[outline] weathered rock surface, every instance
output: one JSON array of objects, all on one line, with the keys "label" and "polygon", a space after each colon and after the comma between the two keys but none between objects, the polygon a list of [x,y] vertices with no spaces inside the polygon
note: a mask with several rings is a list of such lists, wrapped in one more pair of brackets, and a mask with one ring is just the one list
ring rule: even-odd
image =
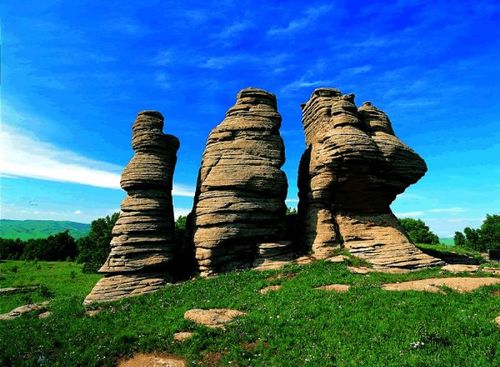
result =
[{"label": "weathered rock surface", "polygon": [[277,291],[281,289],[282,287],[282,285],[273,285],[265,287],[259,290],[261,294],[266,294],[268,293]]},{"label": "weathered rock surface", "polygon": [[417,268],[443,264],[439,260],[423,253],[410,243],[389,207],[392,201],[410,185],[418,181],[425,173],[427,169],[424,161],[412,150],[400,141],[395,135],[388,117],[368,102],[358,109],[354,103],[354,94],[343,95],[337,89],[321,88],[314,91],[309,101],[303,105],[303,120],[307,149],[302,158],[299,169],[299,217],[304,229],[304,242],[306,250],[312,251],[312,256],[322,259],[331,257],[336,248],[343,246],[353,254],[379,267]]},{"label": "weathered rock surface", "polygon": [[0,288],[0,295],[8,295],[12,294],[21,293],[31,292],[40,288],[40,286],[30,286],[26,287],[12,287]]},{"label": "weathered rock surface", "polygon": [[342,284],[329,284],[331,285],[326,285],[315,288],[315,289],[320,290],[331,291],[340,293],[344,293],[349,291],[350,287],[350,285]]},{"label": "weathered rock surface", "polygon": [[443,292],[442,289],[443,286],[451,288],[460,292],[471,292],[479,287],[500,284],[500,278],[486,277],[488,278],[466,277],[455,277],[453,278],[433,278],[397,283],[386,284],[382,285],[382,289],[392,291],[407,291],[409,290],[424,291],[436,293]]},{"label": "weathered rock surface", "polygon": [[347,268],[351,273],[365,275],[371,273],[377,273],[398,274],[402,274],[411,272],[411,270],[404,268],[376,268],[360,267],[348,266]]},{"label": "weathered rock surface", "polygon": [[[280,169],[285,160],[283,142],[279,132],[281,117],[277,110],[276,96],[261,89],[248,88],[238,92],[236,104],[227,111],[225,118],[209,135],[200,170],[192,215],[193,219],[193,239],[197,263],[202,276],[251,266],[258,255],[258,244],[264,242],[272,243],[281,239],[285,224],[287,182],[285,173]],[[271,248],[265,251],[273,252]]]},{"label": "weathered rock surface", "polygon": [[477,272],[481,266],[477,265],[457,264],[449,264],[447,265],[442,267],[441,269],[445,271],[453,273],[468,272]]},{"label": "weathered rock surface", "polygon": [[163,353],[140,353],[127,360],[120,361],[118,364],[118,367],[186,367],[187,363],[182,358],[174,356],[169,354]]},{"label": "weathered rock surface", "polygon": [[180,332],[174,333],[173,338],[175,341],[182,342],[192,338],[194,335],[194,333],[192,332],[188,332],[184,331],[186,332]]},{"label": "weathered rock surface", "polygon": [[19,317],[25,314],[33,312],[37,312],[40,313],[46,310],[46,307],[49,303],[49,301],[46,301],[39,304],[29,304],[18,307],[5,314],[0,314],[0,320],[11,320]]},{"label": "weathered rock surface", "polygon": [[135,154],[122,173],[121,187],[127,192],[127,196],[121,204],[121,213],[112,231],[111,250],[107,260],[99,271],[107,276],[100,280],[85,300],[86,304],[93,302],[111,301],[126,297],[152,292],[162,287],[169,278],[169,267],[176,254],[177,249],[174,243],[174,220],[172,202],[172,182],[179,142],[177,138],[162,132],[164,123],[163,116],[157,111],[144,111],[139,113],[133,127],[132,144]]},{"label": "weathered rock surface", "polygon": [[237,317],[246,315],[246,313],[238,310],[228,309],[193,309],[185,312],[184,319],[192,321],[198,324],[204,325],[211,328],[224,328],[224,326],[232,321]]}]

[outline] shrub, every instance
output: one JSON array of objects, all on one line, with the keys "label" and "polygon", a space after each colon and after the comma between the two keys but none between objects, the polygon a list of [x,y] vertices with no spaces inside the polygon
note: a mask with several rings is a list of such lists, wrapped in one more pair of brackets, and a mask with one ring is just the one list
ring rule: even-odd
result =
[{"label": "shrub", "polygon": [[419,219],[408,218],[399,219],[400,226],[404,229],[412,243],[435,244],[439,244],[439,239],[437,235],[432,232],[429,228],[423,221]]}]

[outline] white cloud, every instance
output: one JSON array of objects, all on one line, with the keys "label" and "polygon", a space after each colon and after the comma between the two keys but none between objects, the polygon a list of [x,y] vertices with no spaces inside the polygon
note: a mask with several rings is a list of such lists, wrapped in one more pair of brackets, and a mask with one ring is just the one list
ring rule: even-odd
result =
[{"label": "white cloud", "polygon": [[443,213],[452,214],[457,214],[462,213],[465,211],[463,208],[457,207],[453,207],[449,208],[437,208],[415,211],[403,212],[399,212],[395,213],[395,215],[401,218],[402,217],[422,217],[428,214]]},{"label": "white cloud", "polygon": [[[0,168],[2,176],[19,177],[25,177],[53,181],[73,183],[112,189],[120,189],[120,173],[123,168],[113,164],[92,160],[71,151],[63,149],[52,144],[40,140],[20,130],[3,123],[0,133],[1,146],[0,151]],[[174,185],[173,195],[190,197],[194,196],[194,190],[184,185]]]},{"label": "white cloud", "polygon": [[304,28],[305,28],[314,22],[321,16],[325,15],[333,9],[333,5],[321,5],[323,6],[312,7],[308,9],[299,17],[289,22],[287,26],[283,27],[274,27],[268,30],[267,34],[271,36],[281,35],[295,32]]},{"label": "white cloud", "polygon": [[394,213],[396,216],[400,218],[405,217],[417,217],[422,216],[426,213],[423,211],[412,211],[408,212],[400,212]]},{"label": "white cloud", "polygon": [[74,214],[79,215],[83,214],[82,213],[82,211],[80,210],[76,210],[75,209]]}]

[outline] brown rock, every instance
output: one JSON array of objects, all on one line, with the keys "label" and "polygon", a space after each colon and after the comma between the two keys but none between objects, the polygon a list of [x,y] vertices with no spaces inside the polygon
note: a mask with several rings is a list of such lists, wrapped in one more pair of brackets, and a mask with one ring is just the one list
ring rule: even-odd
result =
[{"label": "brown rock", "polygon": [[333,263],[342,263],[346,262],[349,258],[348,256],[342,255],[336,255],[338,256],[334,256],[326,258],[325,261]]},{"label": "brown rock", "polygon": [[224,328],[225,325],[230,322],[237,317],[246,315],[246,313],[241,311],[229,309],[210,309],[206,310],[202,309],[193,309],[185,312],[184,319],[192,321],[198,324],[204,325],[211,328]]},{"label": "brown rock", "polygon": [[342,284],[329,284],[331,285],[326,285],[315,288],[315,289],[319,290],[332,291],[342,293],[348,292],[350,288],[350,285]]},{"label": "brown rock", "polygon": [[182,359],[178,357],[163,353],[148,353],[150,354],[139,353],[130,359],[121,361],[118,363],[118,367],[185,367],[187,366],[186,362]]},{"label": "brown rock", "polygon": [[26,287],[14,287],[0,288],[0,295],[8,295],[12,294],[21,293],[31,292],[41,287],[39,286],[30,286]]},{"label": "brown rock", "polygon": [[475,265],[457,264],[449,264],[447,265],[442,267],[441,269],[445,271],[453,273],[470,272],[477,272],[479,269],[479,265]]},{"label": "brown rock", "polygon": [[258,243],[267,242],[274,242],[280,239],[284,230],[286,208],[285,203],[287,184],[285,173],[280,169],[284,162],[284,146],[279,132],[281,117],[277,110],[276,96],[261,89],[248,88],[238,92],[236,104],[227,111],[225,119],[210,133],[202,160],[193,210],[193,238],[198,266],[202,276],[251,266],[258,255]]},{"label": "brown rock", "polygon": [[495,322],[497,327],[500,327],[500,316],[499,316],[495,318]]},{"label": "brown rock", "polygon": [[174,333],[173,338],[175,341],[182,342],[187,340],[193,337],[195,333],[191,332],[176,332],[178,333]]},{"label": "brown rock", "polygon": [[445,286],[461,292],[470,292],[480,287],[485,286],[500,284],[500,279],[491,277],[487,278],[456,277],[454,278],[434,278],[398,283],[386,284],[382,285],[382,289],[392,291],[406,291],[411,290],[432,292],[435,293],[442,292],[441,287]]},{"label": "brown rock", "polygon": [[481,269],[480,270],[484,272],[493,274],[494,275],[500,275],[500,268],[489,267],[485,267]]},{"label": "brown rock", "polygon": [[49,317],[53,314],[51,313],[53,312],[47,311],[44,312],[39,314],[38,317],[40,319],[44,319]]},{"label": "brown rock", "polygon": [[94,302],[113,301],[121,298],[155,291],[165,284],[170,277],[169,270],[178,249],[173,240],[174,222],[172,202],[172,182],[179,142],[177,138],[163,133],[163,116],[157,111],[144,111],[139,113],[133,127],[132,146],[135,152],[133,157],[122,173],[121,186],[128,193],[121,205],[121,213],[112,231],[111,250],[107,260],[99,270],[107,276],[100,280],[85,300],[85,305]]},{"label": "brown rock", "polygon": [[397,274],[403,274],[408,273],[411,271],[409,269],[401,268],[378,268],[358,267],[349,266],[347,267],[350,272],[354,274],[362,274],[362,275],[370,273],[378,273]]},{"label": "brown rock", "polygon": [[387,115],[367,102],[358,109],[354,103],[354,94],[344,95],[337,89],[321,88],[314,91],[309,101],[303,105],[303,120],[307,149],[302,158],[299,169],[299,217],[304,229],[303,241],[306,250],[311,251],[313,257],[323,259],[331,257],[336,249],[343,246],[353,254],[379,267],[417,268],[444,264],[441,261],[423,253],[410,243],[389,207],[392,201],[410,185],[418,181],[427,170],[425,163],[420,157],[396,137]]},{"label": "brown rock", "polygon": [[266,294],[268,293],[277,291],[282,288],[282,285],[272,285],[270,286],[265,287],[259,290],[261,294]]}]

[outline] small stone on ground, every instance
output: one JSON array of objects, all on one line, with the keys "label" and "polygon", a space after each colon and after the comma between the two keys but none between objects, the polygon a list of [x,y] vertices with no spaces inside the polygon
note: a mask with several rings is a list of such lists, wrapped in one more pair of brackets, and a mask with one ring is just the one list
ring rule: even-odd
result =
[{"label": "small stone on ground", "polygon": [[261,289],[260,288],[260,293],[263,294],[268,294],[266,293],[277,291],[282,288],[282,285],[272,285],[270,286],[265,287]]},{"label": "small stone on ground", "polygon": [[481,269],[481,271],[493,274],[494,275],[500,275],[500,268],[486,267],[485,267]]},{"label": "small stone on ground", "polygon": [[241,311],[229,309],[193,309],[185,312],[184,317],[186,319],[205,326],[212,328],[224,328],[224,324],[225,325],[230,322],[237,317],[246,315],[246,313]]},{"label": "small stone on ground", "polygon": [[182,342],[187,340],[193,337],[195,333],[191,332],[176,332],[178,333],[174,333],[173,338],[176,341]]},{"label": "small stone on ground", "polygon": [[86,316],[92,317],[96,315],[102,311],[102,309],[100,308],[95,308],[97,309],[87,310],[85,313]]},{"label": "small stone on ground", "polygon": [[500,278],[494,278],[490,277],[484,278],[460,277],[455,277],[451,278],[434,278],[411,281],[399,283],[382,284],[382,289],[392,291],[407,291],[409,290],[424,291],[436,293],[443,292],[441,287],[448,287],[460,292],[470,292],[480,287],[485,286],[500,284]]},{"label": "small stone on ground", "polygon": [[21,316],[22,315],[28,313],[37,311],[41,312],[44,311],[49,302],[47,301],[46,301],[39,304],[29,304],[18,307],[5,314],[0,314],[0,320],[11,320]]},{"label": "small stone on ground", "polygon": [[342,293],[349,291],[350,287],[350,285],[342,284],[329,284],[331,285],[326,285],[315,288],[315,289],[319,290],[332,291]]},{"label": "small stone on ground", "polygon": [[336,256],[330,257],[324,260],[327,262],[338,263],[342,263],[349,259],[349,257],[344,255],[340,255]]},{"label": "small stone on ground", "polygon": [[497,318],[496,316],[495,322],[498,327],[500,327],[500,316],[498,316]]},{"label": "small stone on ground", "polygon": [[178,357],[166,354],[156,353],[147,354],[139,353],[130,359],[118,362],[118,367],[185,367],[187,366],[186,362],[182,359]]},{"label": "small stone on ground", "polygon": [[479,269],[479,265],[456,264],[455,264],[448,264],[450,265],[443,266],[441,269],[445,271],[453,273],[470,272],[477,272]]},{"label": "small stone on ground", "polygon": [[40,319],[44,319],[49,317],[53,314],[51,313],[53,312],[47,311],[44,312],[38,315],[39,320]]}]

